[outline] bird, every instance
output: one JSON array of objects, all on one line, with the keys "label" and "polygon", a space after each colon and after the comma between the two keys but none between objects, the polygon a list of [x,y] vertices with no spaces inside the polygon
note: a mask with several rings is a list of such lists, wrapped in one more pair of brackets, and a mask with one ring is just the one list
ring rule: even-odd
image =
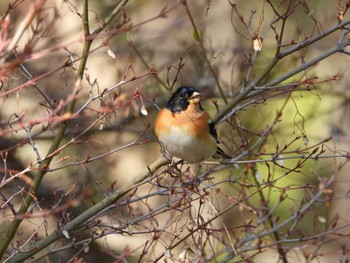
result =
[{"label": "bird", "polygon": [[154,128],[155,133],[158,139],[167,152],[171,155],[179,158],[190,164],[195,164],[213,156],[217,152],[225,157],[224,153],[218,146],[217,134],[214,123],[209,114],[201,105],[202,94],[196,88],[189,86],[181,86],[172,94],[167,103],[165,108],[161,109],[158,114],[155,121]]}]

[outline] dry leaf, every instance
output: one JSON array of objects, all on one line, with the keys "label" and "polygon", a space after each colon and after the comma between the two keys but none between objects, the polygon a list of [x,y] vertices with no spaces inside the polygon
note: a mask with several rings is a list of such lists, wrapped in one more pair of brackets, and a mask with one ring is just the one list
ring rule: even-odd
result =
[{"label": "dry leaf", "polygon": [[115,59],[116,57],[115,53],[110,49],[109,50],[108,48],[107,53],[112,59]]},{"label": "dry leaf", "polygon": [[67,239],[71,239],[70,238],[68,231],[64,230],[63,229],[62,233]]},{"label": "dry leaf", "polygon": [[261,51],[262,47],[262,38],[259,36],[258,36],[254,39],[253,40],[253,48],[255,52]]},{"label": "dry leaf", "polygon": [[141,109],[141,113],[146,116],[148,115],[148,112],[145,106],[146,105],[142,105]]}]

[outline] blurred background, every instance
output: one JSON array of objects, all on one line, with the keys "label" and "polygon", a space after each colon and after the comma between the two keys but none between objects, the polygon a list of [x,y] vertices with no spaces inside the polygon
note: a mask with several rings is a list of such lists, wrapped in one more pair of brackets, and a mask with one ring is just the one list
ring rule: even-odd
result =
[{"label": "blurred background", "polygon": [[[96,262],[102,258],[106,262],[137,262],[143,250],[150,253],[141,260],[152,262],[161,255],[171,261],[199,260],[196,249],[200,238],[194,234],[170,252],[166,248],[179,240],[175,237],[191,233],[194,222],[207,219],[215,230],[205,232],[203,239],[212,241],[201,245],[210,262],[234,262],[252,257],[250,262],[282,262],[273,235],[254,239],[243,246],[239,241],[252,233],[256,234],[269,230],[264,220],[278,224],[291,217],[307,203],[314,200],[307,211],[280,230],[283,246],[288,252],[288,262],[330,262],[347,258],[350,211],[348,201],[349,186],[347,161],[349,145],[349,58],[346,53],[337,53],[280,83],[278,87],[246,98],[235,108],[235,113],[217,126],[222,148],[237,159],[237,163],[215,170],[219,164],[210,162],[203,165],[203,171],[209,171],[210,180],[191,190],[177,209],[169,209],[143,220],[143,216],[183,196],[184,192],[151,196],[165,185],[180,183],[166,168],[159,169],[159,179],[140,186],[112,209],[91,221],[91,226],[76,232],[76,240],[86,240],[74,246],[64,239],[43,253],[37,262]],[[141,1],[128,1],[119,14],[94,40],[74,112],[80,114],[71,120],[61,145],[70,144],[58,152],[37,191],[35,201],[29,209],[33,216],[23,221],[7,256],[24,244],[26,240],[39,240],[71,220],[143,171],[160,156],[160,148],[152,128],[157,111],[164,106],[172,91],[183,84],[197,87],[204,96],[203,105],[213,116],[262,73],[274,58],[277,46],[276,39],[283,32],[282,50],[286,50],[301,42],[317,36],[340,23],[339,13],[347,9],[346,1],[213,1],[195,0],[186,2],[157,0]],[[83,48],[82,1],[46,1],[42,10],[27,29],[16,46],[14,56],[24,54],[13,67],[6,67],[8,61],[2,59],[0,108],[1,130],[0,146],[2,161],[0,175],[3,181],[37,162],[38,154],[44,158],[62,120],[53,118],[53,112],[60,116],[75,87],[75,72]],[[340,34],[339,30],[284,58],[266,74],[260,86],[277,79],[306,62],[323,55],[337,44]],[[2,231],[8,227],[13,209],[18,209],[33,177],[33,171],[0,187],[2,199],[1,204]],[[2,21],[1,51],[28,15],[34,1],[0,1],[0,14],[8,14]],[[99,27],[117,5],[117,1],[89,1],[90,32]],[[284,25],[271,6],[283,13],[287,6],[291,2],[290,14]],[[262,37],[261,51],[254,53],[253,36]],[[332,175],[336,177],[329,188],[321,189]],[[232,246],[241,251],[240,257],[232,258]],[[201,204],[202,188],[208,190],[208,198]],[[39,80],[22,88],[17,87],[38,76]],[[247,162],[277,158],[274,162]],[[107,90],[124,80],[128,82],[111,90]],[[126,202],[137,197],[143,198],[140,202]],[[95,235],[103,237],[87,242],[88,238]],[[324,190],[322,197],[312,200],[315,195]],[[248,246],[262,246],[249,251]],[[9,25],[7,33],[4,26],[7,20]],[[180,208],[187,212],[181,216]],[[80,133],[79,139],[70,143]],[[211,222],[214,213],[217,218]],[[91,162],[84,161],[97,157]]]}]

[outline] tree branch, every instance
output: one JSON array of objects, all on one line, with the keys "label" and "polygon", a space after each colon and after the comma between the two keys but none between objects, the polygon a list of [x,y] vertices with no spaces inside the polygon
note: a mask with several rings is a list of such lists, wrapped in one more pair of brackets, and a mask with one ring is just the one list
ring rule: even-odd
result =
[{"label": "tree branch", "polygon": [[59,231],[55,231],[43,239],[33,244],[33,249],[31,249],[26,252],[19,252],[9,259],[5,261],[9,263],[21,262],[36,254],[43,249],[57,240],[61,238],[66,236],[75,229],[83,224],[107,207],[111,205],[117,201],[127,193],[135,188],[146,179],[151,177],[161,166],[167,164],[168,160],[162,157],[161,157],[150,165],[146,169],[133,179],[118,189],[109,196],[104,199],[93,206],[80,215],[75,218],[64,226]]}]

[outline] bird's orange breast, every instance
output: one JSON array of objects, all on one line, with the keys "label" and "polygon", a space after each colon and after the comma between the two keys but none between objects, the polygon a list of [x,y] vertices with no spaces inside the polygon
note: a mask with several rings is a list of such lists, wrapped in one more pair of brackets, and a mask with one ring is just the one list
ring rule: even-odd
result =
[{"label": "bird's orange breast", "polygon": [[191,104],[185,111],[178,113],[174,113],[167,109],[162,109],[157,116],[154,127],[155,132],[158,138],[163,144],[166,150],[171,154],[181,158],[190,163],[195,163],[210,157],[215,153],[217,146],[216,140],[210,135],[208,122],[211,116],[206,111],[202,111],[197,104]]}]

